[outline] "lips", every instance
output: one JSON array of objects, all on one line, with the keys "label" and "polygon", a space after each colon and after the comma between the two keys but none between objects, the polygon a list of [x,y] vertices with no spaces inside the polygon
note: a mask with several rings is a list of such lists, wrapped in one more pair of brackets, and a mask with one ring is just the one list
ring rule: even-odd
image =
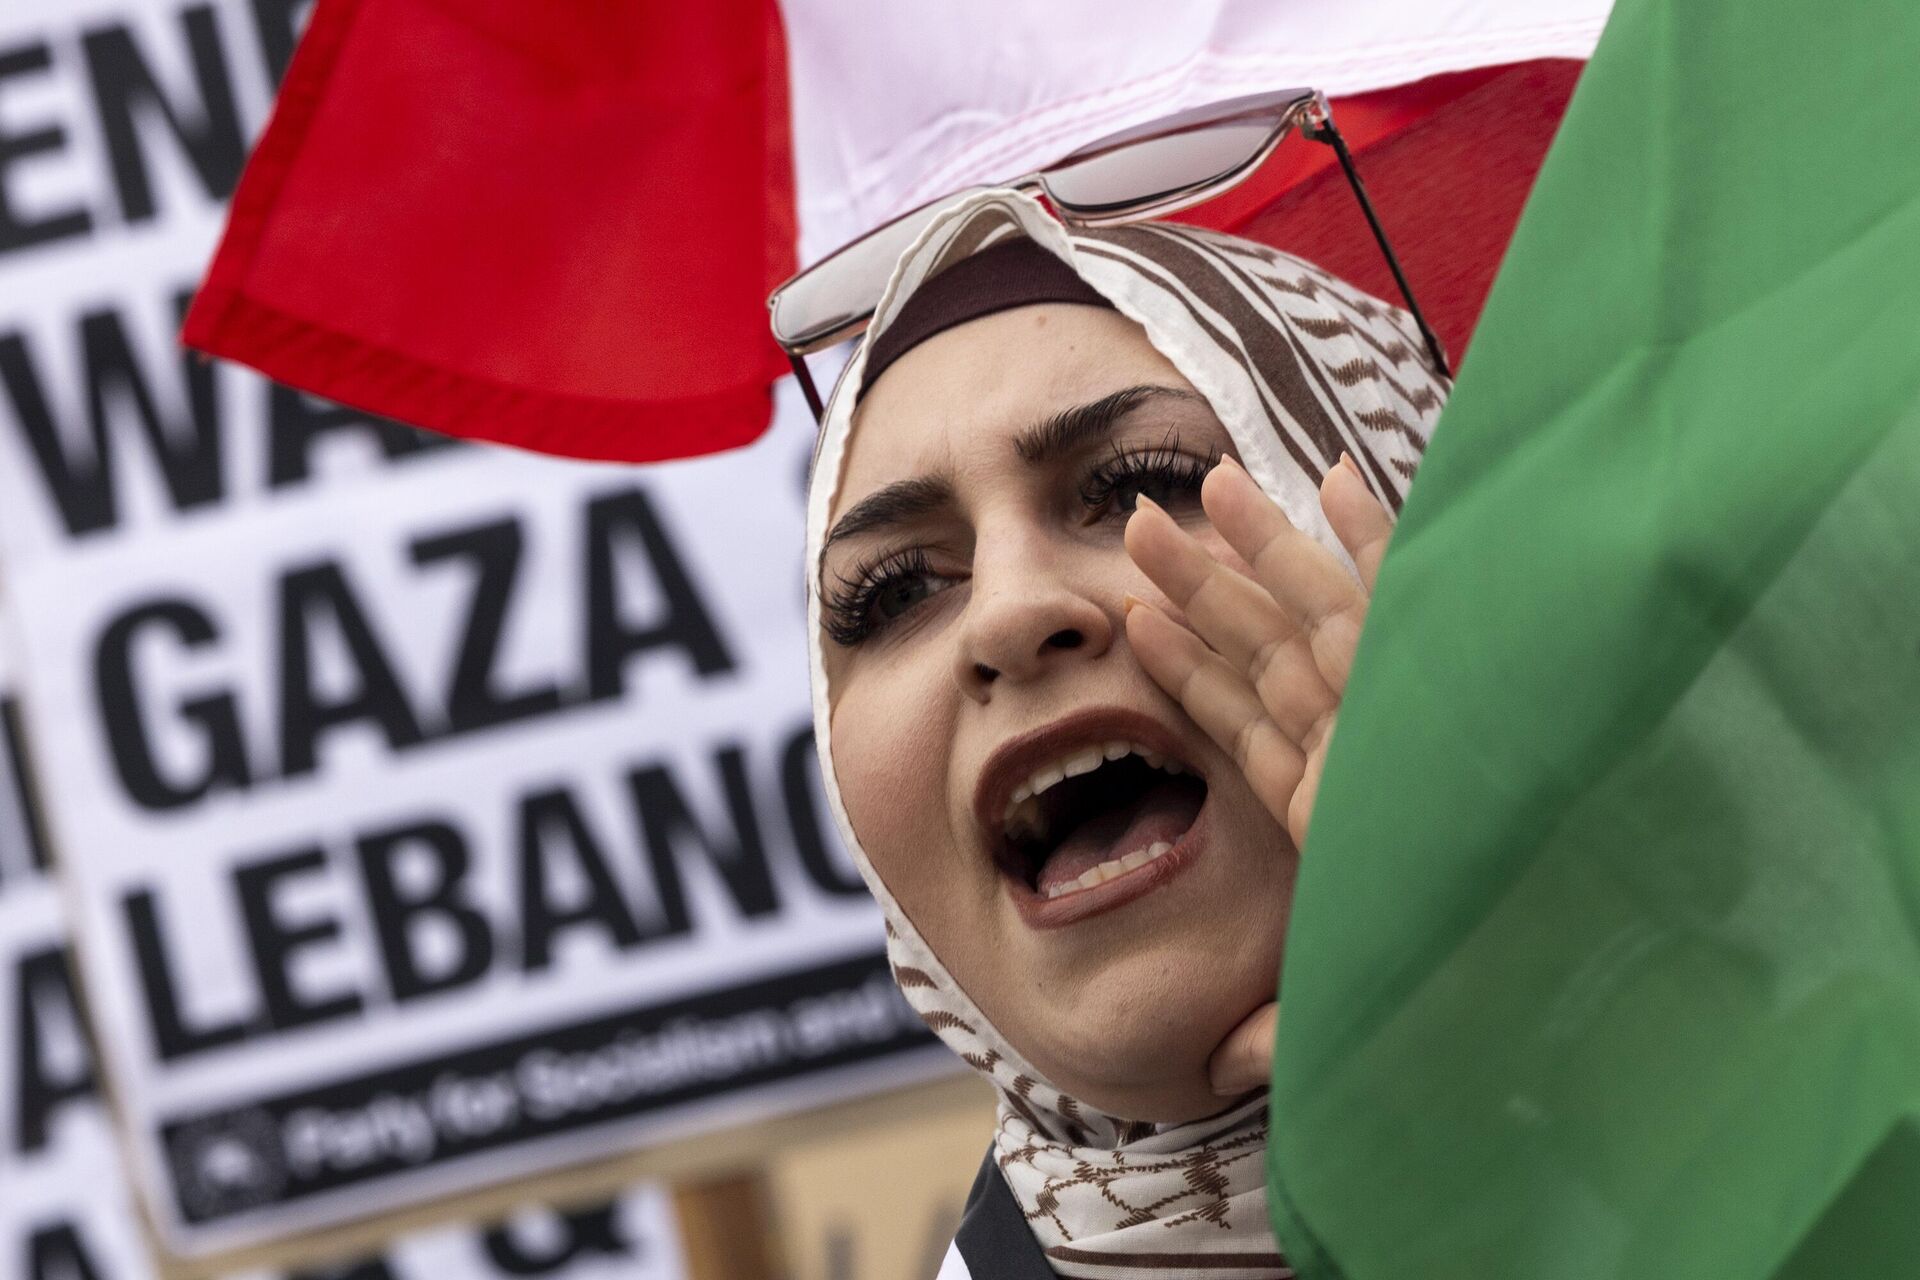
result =
[{"label": "lips", "polygon": [[1206,779],[1190,762],[1192,751],[1165,726],[1133,710],[1112,709],[1081,712],[1008,742],[990,757],[976,787],[974,813],[987,850],[1020,913],[1035,927],[1052,927],[1115,908],[1163,885],[1197,855],[1205,830]]}]

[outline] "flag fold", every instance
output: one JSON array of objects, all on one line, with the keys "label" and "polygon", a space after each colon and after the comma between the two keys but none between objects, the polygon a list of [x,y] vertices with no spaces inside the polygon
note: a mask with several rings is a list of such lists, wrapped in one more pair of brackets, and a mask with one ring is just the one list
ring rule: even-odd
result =
[{"label": "flag fold", "polygon": [[1920,128],[1908,74],[1920,9],[1890,0],[1758,12],[1727,0],[1620,0],[1534,188],[1385,565],[1314,816],[1289,938],[1272,1101],[1271,1212],[1303,1277],[1579,1280],[1920,1275],[1911,1204],[1920,1192],[1920,277]]}]

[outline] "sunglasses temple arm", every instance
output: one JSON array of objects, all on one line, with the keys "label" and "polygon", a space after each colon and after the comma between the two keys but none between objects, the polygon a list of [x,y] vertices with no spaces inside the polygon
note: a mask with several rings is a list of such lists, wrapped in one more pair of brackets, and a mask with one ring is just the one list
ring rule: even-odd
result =
[{"label": "sunglasses temple arm", "polygon": [[824,406],[806,363],[804,357],[789,351],[787,355],[806,402],[818,426],[824,420]]},{"label": "sunglasses temple arm", "polygon": [[1352,190],[1366,218],[1374,237],[1388,264],[1401,294],[1440,375],[1450,379],[1452,374],[1441,344],[1423,315],[1401,266],[1368,196],[1344,139],[1328,114],[1311,125],[1311,136],[1332,146]]}]

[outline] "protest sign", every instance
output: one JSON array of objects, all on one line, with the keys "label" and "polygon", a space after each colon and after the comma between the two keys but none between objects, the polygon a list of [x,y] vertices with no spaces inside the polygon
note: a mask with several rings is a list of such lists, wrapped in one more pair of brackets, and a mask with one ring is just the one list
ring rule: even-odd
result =
[{"label": "protest sign", "polygon": [[[23,797],[13,784],[15,759],[7,742],[0,739],[0,1277],[24,1280],[148,1280],[152,1273],[137,1229],[117,1144],[99,1094],[98,1081],[69,965],[63,911],[56,885],[36,867],[19,819]],[[4,666],[0,659],[0,709],[11,705]]]},{"label": "protest sign", "polygon": [[812,428],[797,403],[748,451],[638,471],[458,445],[321,402],[178,350],[174,328],[293,41],[302,6],[273,0],[92,0],[0,16],[0,565],[17,652],[17,728],[44,795],[36,822],[70,889],[80,961],[139,1182],[169,1247],[194,1252],[268,1238],[469,1186],[948,1069],[888,979],[877,916],[835,839],[813,762],[802,641],[800,489]]},{"label": "protest sign", "polygon": [[532,1276],[548,1280],[683,1280],[688,1274],[669,1194],[658,1184],[646,1183],[631,1187],[607,1202],[563,1210],[530,1205],[496,1222],[441,1227],[404,1234],[377,1253],[327,1265],[279,1273],[260,1271],[234,1275],[227,1280],[507,1280]]}]

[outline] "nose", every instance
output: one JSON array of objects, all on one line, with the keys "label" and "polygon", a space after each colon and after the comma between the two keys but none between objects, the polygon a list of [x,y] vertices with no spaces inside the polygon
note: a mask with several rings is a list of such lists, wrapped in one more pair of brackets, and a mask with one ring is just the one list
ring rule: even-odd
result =
[{"label": "nose", "polygon": [[962,692],[975,701],[985,702],[994,688],[1038,680],[1063,663],[1099,657],[1111,647],[1116,627],[1112,616],[1071,569],[1071,555],[1042,542],[1024,553],[999,558],[987,565],[976,555],[966,616],[960,629],[953,674]]}]

